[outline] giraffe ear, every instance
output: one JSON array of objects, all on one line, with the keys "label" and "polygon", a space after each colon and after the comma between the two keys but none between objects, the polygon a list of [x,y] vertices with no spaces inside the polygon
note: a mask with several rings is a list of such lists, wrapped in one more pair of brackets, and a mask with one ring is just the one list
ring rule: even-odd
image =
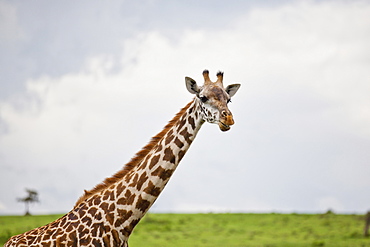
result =
[{"label": "giraffe ear", "polygon": [[193,94],[199,94],[200,90],[196,82],[196,81],[189,77],[185,77],[186,86],[188,91]]},{"label": "giraffe ear", "polygon": [[227,86],[225,90],[229,95],[231,97],[233,97],[236,93],[240,87],[242,85],[240,84],[232,84],[228,86]]}]

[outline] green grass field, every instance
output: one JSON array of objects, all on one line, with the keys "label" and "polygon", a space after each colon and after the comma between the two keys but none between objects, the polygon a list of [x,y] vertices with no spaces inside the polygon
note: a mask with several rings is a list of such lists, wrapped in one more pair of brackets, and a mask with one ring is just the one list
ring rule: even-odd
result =
[{"label": "green grass field", "polygon": [[[210,247],[225,246],[229,247],[256,246],[272,247],[307,246],[331,246],[335,247],[346,246],[370,246],[370,238],[363,238],[364,217],[359,215],[343,215],[329,214],[319,215],[297,214],[148,214],[135,229],[129,240],[130,247],[157,246],[195,247],[199,246]],[[11,236],[24,232],[52,221],[62,215],[47,215],[43,216],[0,216],[0,246]]]}]

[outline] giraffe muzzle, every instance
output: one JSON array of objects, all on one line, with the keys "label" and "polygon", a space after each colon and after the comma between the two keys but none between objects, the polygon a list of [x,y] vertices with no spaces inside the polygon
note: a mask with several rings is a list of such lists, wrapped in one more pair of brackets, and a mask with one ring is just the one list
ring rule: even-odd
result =
[{"label": "giraffe muzzle", "polygon": [[229,127],[234,124],[233,116],[230,114],[222,114],[224,115],[220,120],[218,124],[221,131],[227,131],[231,128]]}]

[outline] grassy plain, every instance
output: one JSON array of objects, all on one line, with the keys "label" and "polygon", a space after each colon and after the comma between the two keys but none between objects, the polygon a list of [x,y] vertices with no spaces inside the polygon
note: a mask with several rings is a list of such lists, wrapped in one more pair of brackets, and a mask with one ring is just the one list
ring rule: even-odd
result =
[{"label": "grassy plain", "polygon": [[[135,229],[129,240],[130,247],[152,246],[201,247],[215,247],[219,246],[238,247],[244,247],[248,246],[255,247],[324,246],[342,247],[370,246],[370,238],[363,238],[364,217],[359,215],[347,215],[325,214],[321,215],[301,214],[148,214]],[[0,246],[4,243],[9,237],[48,223],[63,215],[44,215],[42,216],[0,216]]]}]

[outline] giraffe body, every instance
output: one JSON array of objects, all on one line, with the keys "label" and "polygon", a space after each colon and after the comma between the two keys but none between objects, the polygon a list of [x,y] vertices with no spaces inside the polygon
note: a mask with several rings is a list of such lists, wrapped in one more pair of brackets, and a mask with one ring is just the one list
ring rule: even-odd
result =
[{"label": "giraffe body", "polygon": [[222,73],[218,75],[218,81],[214,83],[210,82],[208,75],[208,71],[204,71],[205,85],[199,88],[193,79],[186,77],[186,83],[188,90],[196,95],[195,99],[185,106],[165,127],[161,132],[152,138],[151,142],[138,152],[132,160],[121,170],[90,191],[85,191],[84,195],[78,200],[74,208],[64,216],[49,224],[10,238],[4,246],[124,246],[128,246],[128,239],[134,228],[158,197],[167,183],[197,134],[200,128],[205,121],[218,124],[222,131],[227,131],[234,122],[231,113],[227,108],[227,104],[230,98],[239,89],[239,84],[233,84],[234,89],[228,87],[224,89],[222,85]]}]

